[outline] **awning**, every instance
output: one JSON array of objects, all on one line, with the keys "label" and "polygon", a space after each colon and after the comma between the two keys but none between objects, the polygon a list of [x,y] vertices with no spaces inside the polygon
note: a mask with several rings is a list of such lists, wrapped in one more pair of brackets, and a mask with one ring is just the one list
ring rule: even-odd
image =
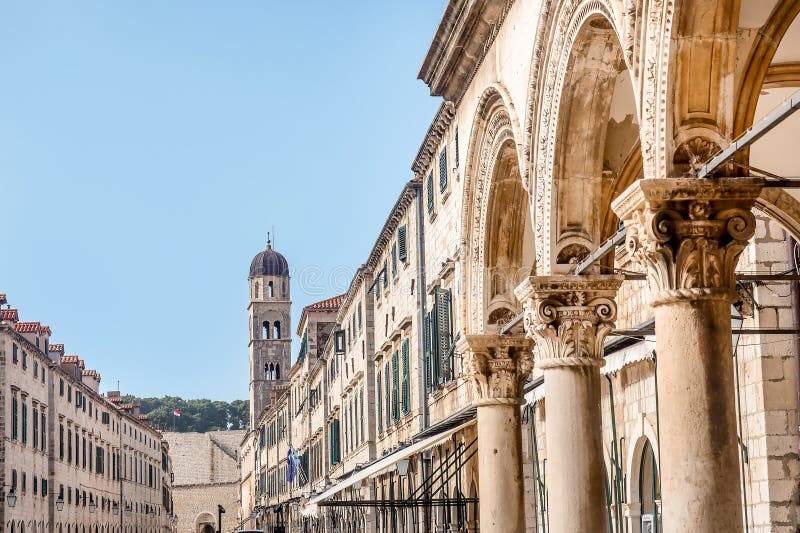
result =
[{"label": "awning", "polygon": [[645,336],[643,341],[610,354],[606,355],[605,359],[606,363],[600,370],[602,375],[606,375],[615,373],[627,366],[637,362],[650,359],[654,359],[655,353],[653,349],[655,341],[655,336]]},{"label": "awning", "polygon": [[425,438],[376,461],[350,476],[346,479],[335,484],[323,492],[312,497],[305,506],[312,512],[316,510],[318,502],[323,501],[358,482],[374,476],[386,471],[398,462],[432,447],[446,440],[459,431],[474,424],[477,420],[473,419],[463,424],[444,430],[440,433]]}]

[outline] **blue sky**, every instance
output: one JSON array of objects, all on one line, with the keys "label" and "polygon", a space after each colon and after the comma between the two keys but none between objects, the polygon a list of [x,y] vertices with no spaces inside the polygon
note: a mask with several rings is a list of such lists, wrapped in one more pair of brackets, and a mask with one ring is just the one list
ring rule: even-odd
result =
[{"label": "blue sky", "polygon": [[302,306],[347,287],[349,273],[364,261],[395,198],[411,175],[409,167],[439,102],[415,76],[444,9],[445,0],[303,2],[171,0],[61,1],[0,1],[0,184],[3,227],[0,233],[0,289],[25,320],[42,321],[53,328],[53,342],[62,342],[103,374],[102,390],[117,388],[140,395],[168,394],[229,400],[247,398],[247,277],[250,260],[265,244],[267,231],[276,228],[275,247],[287,257],[293,270],[294,325]]}]

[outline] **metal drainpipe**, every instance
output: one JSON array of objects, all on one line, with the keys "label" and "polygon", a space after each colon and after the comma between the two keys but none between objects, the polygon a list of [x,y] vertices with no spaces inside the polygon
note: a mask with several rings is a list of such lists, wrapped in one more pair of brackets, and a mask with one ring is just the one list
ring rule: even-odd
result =
[{"label": "metal drainpipe", "polygon": [[[745,532],[749,532],[749,517],[746,480],[745,475],[745,464],[748,463],[748,452],[743,440],[743,430],[741,406],[741,397],[738,356],[738,345],[741,334],[736,334],[736,343],[733,349],[733,354],[735,374],[735,390],[736,406],[738,422],[738,433],[737,438],[739,442],[741,460],[740,463],[744,520]],[[739,316],[739,327],[741,328],[743,322],[743,318]]]},{"label": "metal drainpipe", "polygon": [[[418,394],[421,409],[420,418],[420,429],[424,431],[429,425],[429,417],[425,378],[425,365],[424,361],[425,345],[423,328],[425,323],[426,305],[425,286],[426,288],[425,263],[424,212],[423,208],[422,187],[419,183],[410,185],[416,189],[417,225],[417,260],[418,264],[417,287],[417,295],[419,307],[418,328],[418,352],[422,357],[418,372]],[[427,479],[428,473],[428,464],[423,455],[419,454],[421,480]],[[429,516],[424,516],[423,520],[427,525]]]},{"label": "metal drainpipe", "polygon": [[537,519],[538,523],[539,510],[541,510],[542,533],[547,533],[548,527],[546,500],[546,481],[543,480],[539,466],[538,447],[538,443],[536,429],[535,425],[536,419],[537,401],[531,407],[531,430],[532,452],[532,457],[534,464],[535,488],[535,492],[539,499],[539,501],[535,503]]},{"label": "metal drainpipe", "polygon": [[620,531],[622,514],[621,503],[621,498],[619,484],[619,476],[621,472],[619,465],[619,457],[617,445],[617,437],[615,412],[615,406],[613,390],[613,384],[609,376],[605,375],[609,388],[610,411],[612,431],[612,446],[613,466],[614,470],[612,479],[609,480],[613,489],[613,495],[616,505],[614,513],[615,521],[615,531]]},{"label": "metal drainpipe", "polygon": [[[790,285],[790,290],[793,320],[793,327],[796,328],[800,327],[800,281],[793,280]],[[797,375],[799,379],[796,380],[797,386],[797,405],[800,406],[800,335],[796,335],[794,338],[793,348],[795,361],[797,362]],[[790,236],[787,242],[787,251],[789,258],[789,264],[796,273],[799,271],[797,262],[796,249],[798,244],[796,240]],[[797,428],[800,432],[800,409],[797,410]],[[797,446],[800,447],[800,441]]]}]

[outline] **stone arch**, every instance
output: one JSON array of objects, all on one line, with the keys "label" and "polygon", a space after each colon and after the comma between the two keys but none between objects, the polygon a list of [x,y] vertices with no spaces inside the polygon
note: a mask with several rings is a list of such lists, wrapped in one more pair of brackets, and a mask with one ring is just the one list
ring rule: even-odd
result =
[{"label": "stone arch", "polygon": [[630,502],[634,502],[639,501],[638,484],[640,469],[639,460],[647,443],[651,445],[655,453],[656,469],[661,472],[660,459],[658,452],[658,440],[656,430],[647,418],[642,418],[641,423],[636,425],[635,429],[635,433],[629,436],[629,444],[625,458],[626,462],[625,468],[628,474],[628,478],[626,499]]},{"label": "stone arch", "polygon": [[549,68],[532,75],[531,96],[536,99],[530,113],[530,124],[541,125],[531,129],[531,168],[536,181],[532,188],[537,273],[569,272],[572,264],[580,260],[616,231],[617,219],[610,207],[611,200],[645,172],[641,149],[640,106],[633,74],[628,65],[633,61],[632,49],[624,49],[612,10],[603,2],[595,0],[565,1],[555,10],[544,14],[548,19],[546,36],[551,46],[538,61]]},{"label": "stone arch", "polygon": [[[526,228],[531,226],[526,193],[522,184],[518,143],[515,136],[514,113],[507,94],[500,86],[494,85],[485,90],[479,101],[469,143],[469,156],[465,177],[462,225],[464,256],[468,259],[463,272],[464,300],[462,321],[468,333],[483,333],[491,319],[493,328],[504,322],[520,310],[512,291],[522,275],[531,274],[533,252],[526,253],[525,236]],[[525,255],[530,255],[526,272]]]},{"label": "stone arch", "polygon": [[214,533],[216,530],[216,519],[213,514],[206,512],[202,512],[197,515],[194,521],[194,529],[195,533]]}]

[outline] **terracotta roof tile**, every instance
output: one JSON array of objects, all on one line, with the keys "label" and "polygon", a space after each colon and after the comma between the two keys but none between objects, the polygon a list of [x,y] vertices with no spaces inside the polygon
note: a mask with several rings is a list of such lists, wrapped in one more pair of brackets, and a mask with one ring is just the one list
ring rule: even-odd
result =
[{"label": "terracotta roof tile", "polygon": [[38,333],[41,328],[41,324],[38,322],[17,322],[14,326],[15,330],[20,333]]},{"label": "terracotta roof tile", "polygon": [[52,352],[59,353],[63,354],[65,350],[64,345],[65,344],[58,343],[54,344],[50,344],[49,347],[49,351]]},{"label": "terracotta roof tile", "polygon": [[346,294],[342,294],[340,295],[307,305],[304,309],[309,310],[338,310],[345,298]]},{"label": "terracotta roof tile", "polygon": [[86,369],[85,371],[84,369],[82,375],[87,376],[101,377],[100,376],[96,369]]},{"label": "terracotta roof tile", "polygon": [[144,421],[149,420],[149,416],[146,414],[140,414],[136,415],[139,420],[143,420]]},{"label": "terracotta roof tile", "polygon": [[19,310],[7,308],[5,309],[0,309],[0,320],[4,320],[16,322],[19,320],[18,311]]},{"label": "terracotta roof tile", "polygon": [[115,404],[121,404],[123,401],[122,397],[118,396],[107,396],[107,400]]},{"label": "terracotta roof tile", "polygon": [[79,359],[77,355],[62,355],[60,359],[60,363],[63,364],[77,364],[79,363]]}]

